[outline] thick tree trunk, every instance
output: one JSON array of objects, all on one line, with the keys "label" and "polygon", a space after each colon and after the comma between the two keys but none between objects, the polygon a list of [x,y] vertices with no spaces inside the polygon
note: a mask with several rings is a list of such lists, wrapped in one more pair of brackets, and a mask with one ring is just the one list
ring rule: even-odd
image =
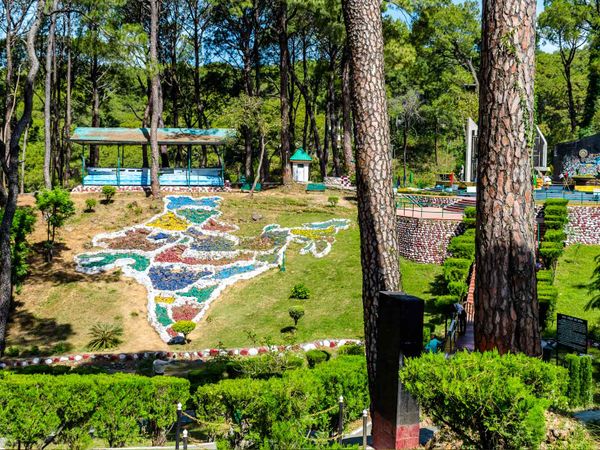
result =
[{"label": "thick tree trunk", "polygon": [[[2,161],[2,168],[8,179],[8,198],[0,226],[0,357],[4,352],[6,343],[5,339],[12,297],[12,267],[10,231],[15,212],[16,212],[19,186],[18,179],[19,143],[21,136],[30,123],[33,106],[34,84],[39,67],[39,62],[36,55],[35,46],[37,35],[42,19],[45,4],[44,0],[38,0],[35,18],[27,35],[27,52],[30,63],[30,67],[25,84],[23,112],[11,135],[10,143],[0,142],[0,161]],[[8,145],[8,164],[6,160],[7,143]]]},{"label": "thick tree trunk", "polygon": [[344,166],[345,172],[348,177],[354,175],[355,170],[354,157],[352,145],[352,135],[353,131],[351,109],[351,96],[350,73],[350,59],[347,46],[344,51],[342,66],[342,105],[343,127],[343,144]]},{"label": "thick tree trunk", "polygon": [[283,184],[290,184],[292,180],[292,176],[290,162],[291,147],[290,124],[290,109],[289,86],[290,58],[289,54],[287,24],[287,0],[280,0],[277,12],[279,49],[280,53],[279,57],[280,77],[280,106],[281,122],[280,145],[280,150]]},{"label": "thick tree trunk", "polygon": [[536,1],[532,0],[508,0],[504,2],[484,2],[479,121],[476,251],[475,330],[475,346],[480,351],[495,349],[502,353],[521,352],[531,355],[540,355],[540,340],[535,265],[534,206],[532,189],[530,155],[534,138],[533,103]]},{"label": "thick tree trunk", "polygon": [[[582,127],[589,127],[595,115],[597,102],[600,95],[600,26],[594,26],[590,32],[591,36],[589,48],[588,67],[588,84],[586,93],[585,106],[582,121]],[[596,14],[600,16],[600,1],[596,1],[596,8],[598,8]]]},{"label": "thick tree trunk", "polygon": [[[54,54],[55,44],[56,14],[51,14],[50,25],[48,33],[47,42],[45,68],[46,72],[45,77],[44,123],[45,143],[44,165],[43,167],[44,183],[47,190],[52,188],[51,166],[52,148],[51,111],[52,98],[51,100],[52,80],[52,63]],[[53,0],[52,5],[52,11],[56,10],[58,5],[58,0]]]},{"label": "thick tree trunk", "polygon": [[407,159],[408,137],[408,131],[405,124],[403,131],[403,187],[406,187],[407,177]]},{"label": "thick tree trunk", "polygon": [[151,129],[150,134],[151,156],[151,186],[152,196],[156,198],[160,195],[160,188],[158,175],[159,169],[159,149],[157,131],[160,115],[159,80],[157,51],[158,29],[158,0],[149,0],[151,12],[150,43],[150,65],[152,73],[151,82]]},{"label": "thick tree trunk", "polygon": [[372,396],[374,391],[378,306],[378,293],[384,290],[396,291],[401,289],[394,197],[392,186],[392,169],[389,151],[390,138],[385,86],[383,51],[383,39],[380,0],[342,0],[352,70],[351,83],[353,95],[353,110],[356,128],[356,156],[358,208],[361,239],[361,261],[363,277],[363,302],[366,352],[369,378],[369,389]]},{"label": "thick tree trunk", "polygon": [[[91,69],[90,75],[92,87],[92,112],[91,127],[100,127],[100,103],[99,80],[100,74],[98,58],[97,52],[93,50]],[[98,167],[99,163],[99,145],[90,145],[89,164],[92,167]]]}]

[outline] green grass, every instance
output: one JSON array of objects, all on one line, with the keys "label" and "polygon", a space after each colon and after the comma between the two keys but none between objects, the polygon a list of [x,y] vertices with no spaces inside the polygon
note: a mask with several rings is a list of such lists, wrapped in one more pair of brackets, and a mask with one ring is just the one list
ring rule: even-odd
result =
[{"label": "green grass", "polygon": [[[594,259],[600,252],[600,246],[573,245],[566,248],[565,252],[559,260],[554,284],[558,288],[559,294],[557,304],[557,313],[561,313],[581,318],[588,320],[589,327],[596,325],[600,319],[600,310],[596,310],[584,311],[585,306],[589,301],[591,297],[587,287],[590,282],[595,265]],[[555,322],[551,328],[555,330]]]}]

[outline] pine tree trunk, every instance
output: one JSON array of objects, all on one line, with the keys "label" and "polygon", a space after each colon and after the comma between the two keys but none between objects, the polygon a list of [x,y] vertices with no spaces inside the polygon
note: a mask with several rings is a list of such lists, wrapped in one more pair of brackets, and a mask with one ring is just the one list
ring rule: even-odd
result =
[{"label": "pine tree trunk", "polygon": [[574,100],[573,93],[573,89],[571,73],[571,67],[569,63],[564,66],[564,72],[567,86],[568,108],[570,122],[571,128],[571,132],[574,133],[577,128],[577,120]]},{"label": "pine tree trunk", "polygon": [[396,224],[396,215],[392,185],[392,169],[389,151],[390,137],[385,88],[381,10],[381,0],[342,0],[352,70],[351,81],[353,97],[353,110],[356,129],[356,156],[358,212],[361,241],[361,261],[363,277],[363,299],[365,338],[370,393],[374,393],[378,305],[378,293],[384,290],[396,291],[401,289]]},{"label": "pine tree trunk", "polygon": [[534,213],[530,156],[534,140],[533,105],[535,34],[534,25],[536,6],[535,0],[508,0],[504,2],[484,2],[480,93],[477,202],[475,320],[475,346],[480,351],[495,349],[502,353],[521,352],[531,355],[540,355],[540,342],[535,265]]},{"label": "pine tree trunk", "polygon": [[[92,86],[92,112],[91,127],[100,127],[100,104],[99,81],[99,77],[100,75],[98,57],[96,51],[93,51],[90,77]],[[90,146],[90,150],[89,163],[90,167],[98,167],[99,163],[99,146],[95,144]]]},{"label": "pine tree trunk", "polygon": [[[45,77],[44,123],[45,145],[44,164],[43,168],[44,182],[46,189],[52,189],[51,167],[52,147],[51,114],[51,105],[52,101],[51,97],[52,81],[52,64],[54,52],[56,21],[56,14],[52,14],[50,20],[50,25],[48,33],[47,42],[45,68],[46,72]],[[52,5],[52,11],[56,10],[58,5],[58,0],[53,0]]]},{"label": "pine tree trunk", "polygon": [[290,161],[291,147],[290,124],[290,111],[289,82],[290,60],[288,44],[287,19],[287,0],[280,0],[277,11],[278,31],[279,48],[280,86],[280,109],[281,119],[280,150],[283,184],[290,184],[292,180]]},{"label": "pine tree trunk", "polygon": [[159,149],[157,131],[160,112],[159,83],[157,47],[158,31],[158,0],[150,0],[151,16],[150,39],[150,70],[152,71],[151,82],[151,103],[152,107],[151,116],[150,144],[151,148],[151,186],[152,196],[156,198],[160,195],[160,189],[158,173],[159,173]]},{"label": "pine tree trunk", "polygon": [[355,169],[354,157],[352,143],[352,130],[351,99],[350,72],[350,61],[347,46],[344,51],[342,66],[342,105],[343,127],[343,144],[344,166],[346,175],[350,177],[354,175]]},{"label": "pine tree trunk", "polygon": [[[36,14],[27,35],[27,53],[30,63],[30,67],[25,84],[23,112],[12,133],[10,143],[0,142],[0,158],[4,159],[3,170],[8,179],[8,198],[0,226],[0,357],[4,353],[6,342],[5,340],[13,290],[12,281],[12,267],[10,231],[17,205],[19,184],[18,179],[19,145],[20,138],[31,122],[31,116],[33,108],[34,82],[39,68],[39,62],[36,55],[35,43],[42,18],[45,4],[44,0],[38,0]],[[6,153],[8,145],[8,165],[6,161]]]},{"label": "pine tree trunk", "polygon": [[[72,151],[72,145],[70,141],[70,134],[72,123],[72,60],[71,37],[71,13],[67,12],[67,34],[66,38],[67,42],[67,63],[66,86],[66,105],[65,120],[63,132],[65,151],[65,183],[67,183],[70,177],[70,162]],[[71,8],[71,2],[69,2],[67,7]]]}]

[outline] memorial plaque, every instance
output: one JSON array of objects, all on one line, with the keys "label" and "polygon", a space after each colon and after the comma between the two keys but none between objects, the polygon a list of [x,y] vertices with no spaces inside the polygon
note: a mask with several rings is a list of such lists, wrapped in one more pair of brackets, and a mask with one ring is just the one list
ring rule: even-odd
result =
[{"label": "memorial plaque", "polygon": [[557,316],[557,341],[558,345],[568,348],[579,353],[587,353],[587,337],[588,325],[586,320],[558,313]]}]

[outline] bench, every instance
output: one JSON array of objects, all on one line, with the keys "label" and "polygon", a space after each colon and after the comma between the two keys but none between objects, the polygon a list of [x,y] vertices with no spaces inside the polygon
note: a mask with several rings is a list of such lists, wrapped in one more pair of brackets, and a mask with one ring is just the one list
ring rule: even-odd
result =
[{"label": "bench", "polygon": [[[241,187],[241,192],[247,192],[251,191],[252,187],[252,183],[243,183]],[[254,192],[260,192],[262,187],[261,183],[257,183],[255,188]]]},{"label": "bench", "polygon": [[306,188],[306,192],[325,192],[326,188],[326,186],[322,183],[309,183]]}]

